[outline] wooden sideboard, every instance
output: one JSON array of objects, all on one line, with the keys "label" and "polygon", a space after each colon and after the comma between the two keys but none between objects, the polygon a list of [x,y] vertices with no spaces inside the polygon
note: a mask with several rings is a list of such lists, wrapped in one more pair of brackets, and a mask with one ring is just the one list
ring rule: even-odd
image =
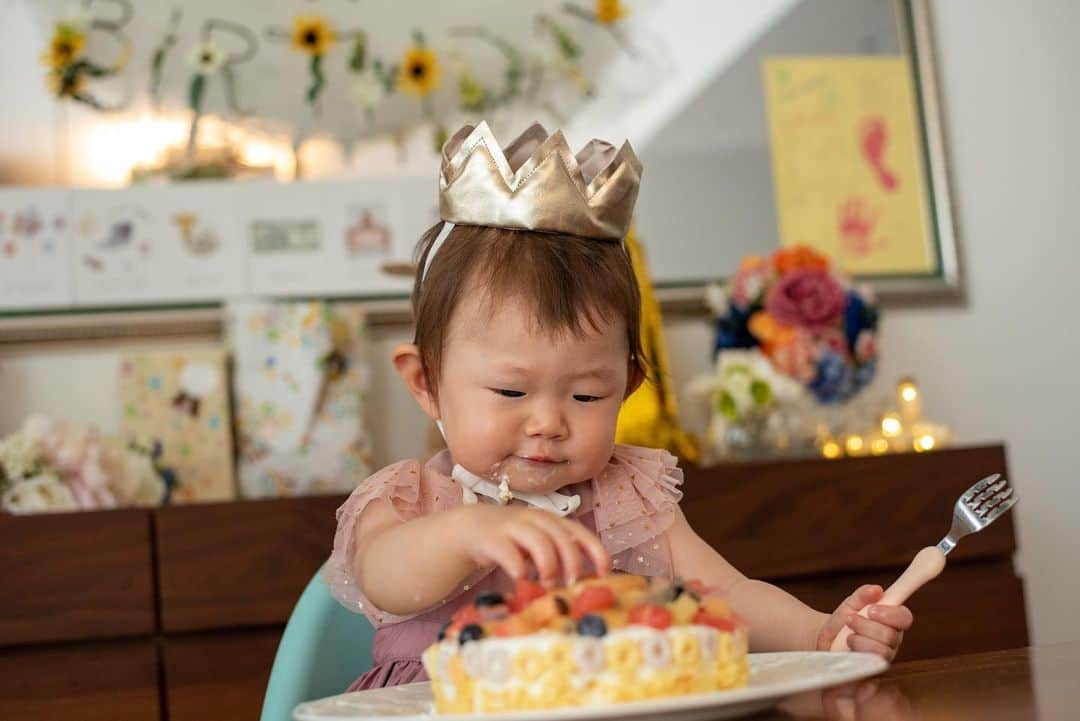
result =
[{"label": "wooden sideboard", "polygon": [[[340,496],[26,517],[0,517],[0,718],[202,721],[211,706],[224,719],[256,719],[281,630],[301,589],[329,553]],[[809,460],[736,464],[686,469],[684,511],[697,531],[746,574],[777,583],[819,609],[830,610],[861,583],[889,584],[920,547],[937,542],[946,533],[956,497],[980,476],[1007,469],[1003,446],[984,447],[837,461]],[[948,571],[909,602],[917,619],[900,655],[903,660],[1016,647],[1028,644],[1023,591],[1011,560],[1017,544],[1009,515],[984,532],[964,540],[951,555]]]}]

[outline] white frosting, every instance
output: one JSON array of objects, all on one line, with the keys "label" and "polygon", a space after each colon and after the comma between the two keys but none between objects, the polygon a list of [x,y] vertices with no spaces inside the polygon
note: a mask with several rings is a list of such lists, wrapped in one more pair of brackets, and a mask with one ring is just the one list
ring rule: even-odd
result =
[{"label": "white frosting", "polygon": [[[439,645],[438,666],[445,688],[450,685],[444,660],[455,653],[460,653],[466,670],[480,686],[489,690],[498,690],[524,685],[530,693],[539,693],[541,685],[535,682],[522,682],[512,678],[510,671],[514,656],[523,649],[546,653],[556,643],[570,642],[574,659],[580,671],[571,677],[571,683],[578,689],[594,678],[604,684],[617,682],[617,673],[607,667],[606,659],[608,646],[626,640],[634,641],[641,647],[644,661],[641,672],[646,677],[672,668],[672,642],[678,635],[689,634],[697,638],[704,662],[712,662],[716,657],[721,631],[710,626],[688,625],[659,630],[643,626],[632,626],[612,631],[602,637],[562,634],[548,631],[516,637],[491,637],[461,645],[455,640],[445,639]],[[739,629],[732,635],[736,648],[745,648],[745,630]]]}]

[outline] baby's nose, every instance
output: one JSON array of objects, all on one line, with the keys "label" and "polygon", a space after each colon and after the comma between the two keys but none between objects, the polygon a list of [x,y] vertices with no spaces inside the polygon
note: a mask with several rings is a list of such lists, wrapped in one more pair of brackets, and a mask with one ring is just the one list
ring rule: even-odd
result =
[{"label": "baby's nose", "polygon": [[557,439],[565,437],[568,431],[564,416],[556,403],[539,401],[530,408],[530,414],[525,426],[525,433],[531,437],[541,437]]}]

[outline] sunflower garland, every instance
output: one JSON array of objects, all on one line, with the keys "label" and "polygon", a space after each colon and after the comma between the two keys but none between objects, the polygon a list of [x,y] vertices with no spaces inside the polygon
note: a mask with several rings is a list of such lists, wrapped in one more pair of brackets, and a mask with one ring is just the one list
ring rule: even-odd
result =
[{"label": "sunflower garland", "polygon": [[[244,26],[218,18],[210,18],[204,22],[200,35],[200,41],[190,50],[188,60],[194,72],[189,80],[188,105],[193,114],[188,135],[187,154],[190,159],[196,147],[198,123],[202,116],[205,91],[210,78],[220,74],[223,79],[226,99],[231,111],[238,115],[248,115],[248,111],[242,110],[237,102],[234,71],[235,66],[249,61],[255,57],[257,50],[257,41],[254,33]],[[213,39],[214,32],[231,34],[244,44],[244,49],[236,53],[226,53]]]},{"label": "sunflower garland", "polygon": [[178,42],[177,29],[182,16],[182,11],[178,8],[174,8],[171,13],[169,27],[159,44],[155,49],[151,58],[150,77],[148,89],[152,104],[156,108],[159,103],[160,97],[161,77],[165,61],[169,53]]},{"label": "sunflower garland", "polygon": [[[479,40],[497,50],[504,58],[500,82],[489,82],[484,73],[474,71],[453,51],[447,54],[448,66],[419,30],[413,32],[413,43],[393,62],[372,56],[368,35],[362,30],[343,31],[322,14],[295,14],[289,26],[265,28],[265,37],[288,44],[290,50],[306,57],[310,79],[302,95],[317,117],[328,80],[326,56],[340,44],[346,47],[347,95],[367,116],[371,125],[375,108],[398,90],[419,100],[424,117],[431,125],[436,148],[445,140],[447,119],[436,115],[433,99],[447,75],[453,79],[455,110],[469,115],[489,114],[522,99],[559,117],[556,99],[550,95],[538,96],[548,73],[573,83],[584,97],[592,94],[592,85],[581,67],[582,48],[572,32],[553,17],[542,12],[534,17],[541,45],[538,50],[520,48],[482,26],[450,29],[450,36]],[[57,21],[42,58],[49,70],[47,78],[55,98],[78,101],[101,110],[109,110],[88,91],[93,79],[117,74],[125,66],[132,47],[122,30],[132,17],[131,0],[83,0],[84,7],[111,5],[121,11],[110,18],[69,18]],[[215,78],[222,82],[229,107],[237,114],[248,114],[237,106],[235,66],[254,57],[257,44],[255,34],[243,26],[213,18],[205,23],[198,40],[187,49],[187,62],[191,69],[186,101],[193,114],[188,147],[192,148],[206,93]],[[621,38],[621,24],[629,10],[623,0],[581,0],[566,3],[560,13],[582,19]],[[147,91],[154,106],[158,104],[165,62],[177,44],[182,10],[175,8],[158,43],[151,48]],[[87,58],[88,35],[93,29],[108,34],[122,45],[119,59],[109,66]],[[210,32],[225,31],[241,38],[247,47],[241,53],[229,52],[237,43],[219,41]],[[391,132],[400,140],[408,132],[400,128]],[[299,130],[296,147],[306,132]]]},{"label": "sunflower garland", "polygon": [[397,86],[406,92],[422,99],[426,97],[440,85],[440,69],[438,59],[435,53],[424,44],[423,37],[417,33],[415,45],[407,50],[399,66]]},{"label": "sunflower garland", "polygon": [[379,58],[373,58],[368,62],[367,34],[361,30],[356,32],[348,64],[348,71],[354,76],[350,86],[350,98],[365,114],[371,122],[375,107],[388,95],[393,92],[396,78],[393,69],[387,69]]},{"label": "sunflower garland", "polygon": [[[88,106],[100,111],[114,110],[118,107],[107,107],[88,91],[88,79],[107,77],[118,74],[125,68],[131,53],[131,44],[121,30],[131,20],[131,7],[127,0],[111,0],[120,10],[119,16],[113,19],[97,18],[89,19],[78,14],[55,21],[47,50],[41,58],[48,69],[46,80],[51,93],[59,100],[68,99]],[[112,37],[120,47],[119,57],[112,65],[104,65],[87,58],[86,51],[88,35],[94,29]]]},{"label": "sunflower garland", "polygon": [[486,42],[503,54],[506,62],[503,72],[504,84],[501,90],[497,91],[484,87],[480,82],[467,68],[459,71],[458,94],[460,107],[467,112],[484,113],[509,104],[521,95],[523,81],[526,75],[526,62],[524,56],[508,41],[483,27],[465,27],[450,30],[451,37],[475,38]]},{"label": "sunflower garland", "polygon": [[597,25],[607,30],[628,55],[636,57],[637,53],[624,34],[620,23],[630,14],[629,9],[621,0],[595,0],[593,9],[588,9],[572,3],[566,3],[563,7],[564,11],[586,21]]},{"label": "sunflower garland", "polygon": [[272,39],[279,40],[288,39],[291,50],[309,56],[309,71],[311,82],[304,95],[307,104],[313,108],[317,108],[318,100],[326,85],[326,80],[323,68],[324,57],[339,41],[358,35],[358,31],[340,32],[324,15],[294,15],[291,31],[280,28],[268,28],[267,35]]}]

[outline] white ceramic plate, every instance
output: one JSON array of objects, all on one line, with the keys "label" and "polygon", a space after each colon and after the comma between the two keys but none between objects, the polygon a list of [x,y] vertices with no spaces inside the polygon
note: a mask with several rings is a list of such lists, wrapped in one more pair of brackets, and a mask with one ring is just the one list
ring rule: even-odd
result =
[{"label": "white ceramic plate", "polygon": [[339,695],[301,704],[293,711],[296,721],[365,721],[378,718],[451,721],[474,721],[479,718],[489,721],[580,721],[617,718],[639,721],[686,721],[733,718],[770,708],[787,696],[842,684],[881,673],[887,668],[887,662],[879,656],[861,653],[786,652],[749,655],[751,673],[749,685],[741,689],[595,707],[472,715],[437,715],[433,713],[431,692],[427,682]]}]

